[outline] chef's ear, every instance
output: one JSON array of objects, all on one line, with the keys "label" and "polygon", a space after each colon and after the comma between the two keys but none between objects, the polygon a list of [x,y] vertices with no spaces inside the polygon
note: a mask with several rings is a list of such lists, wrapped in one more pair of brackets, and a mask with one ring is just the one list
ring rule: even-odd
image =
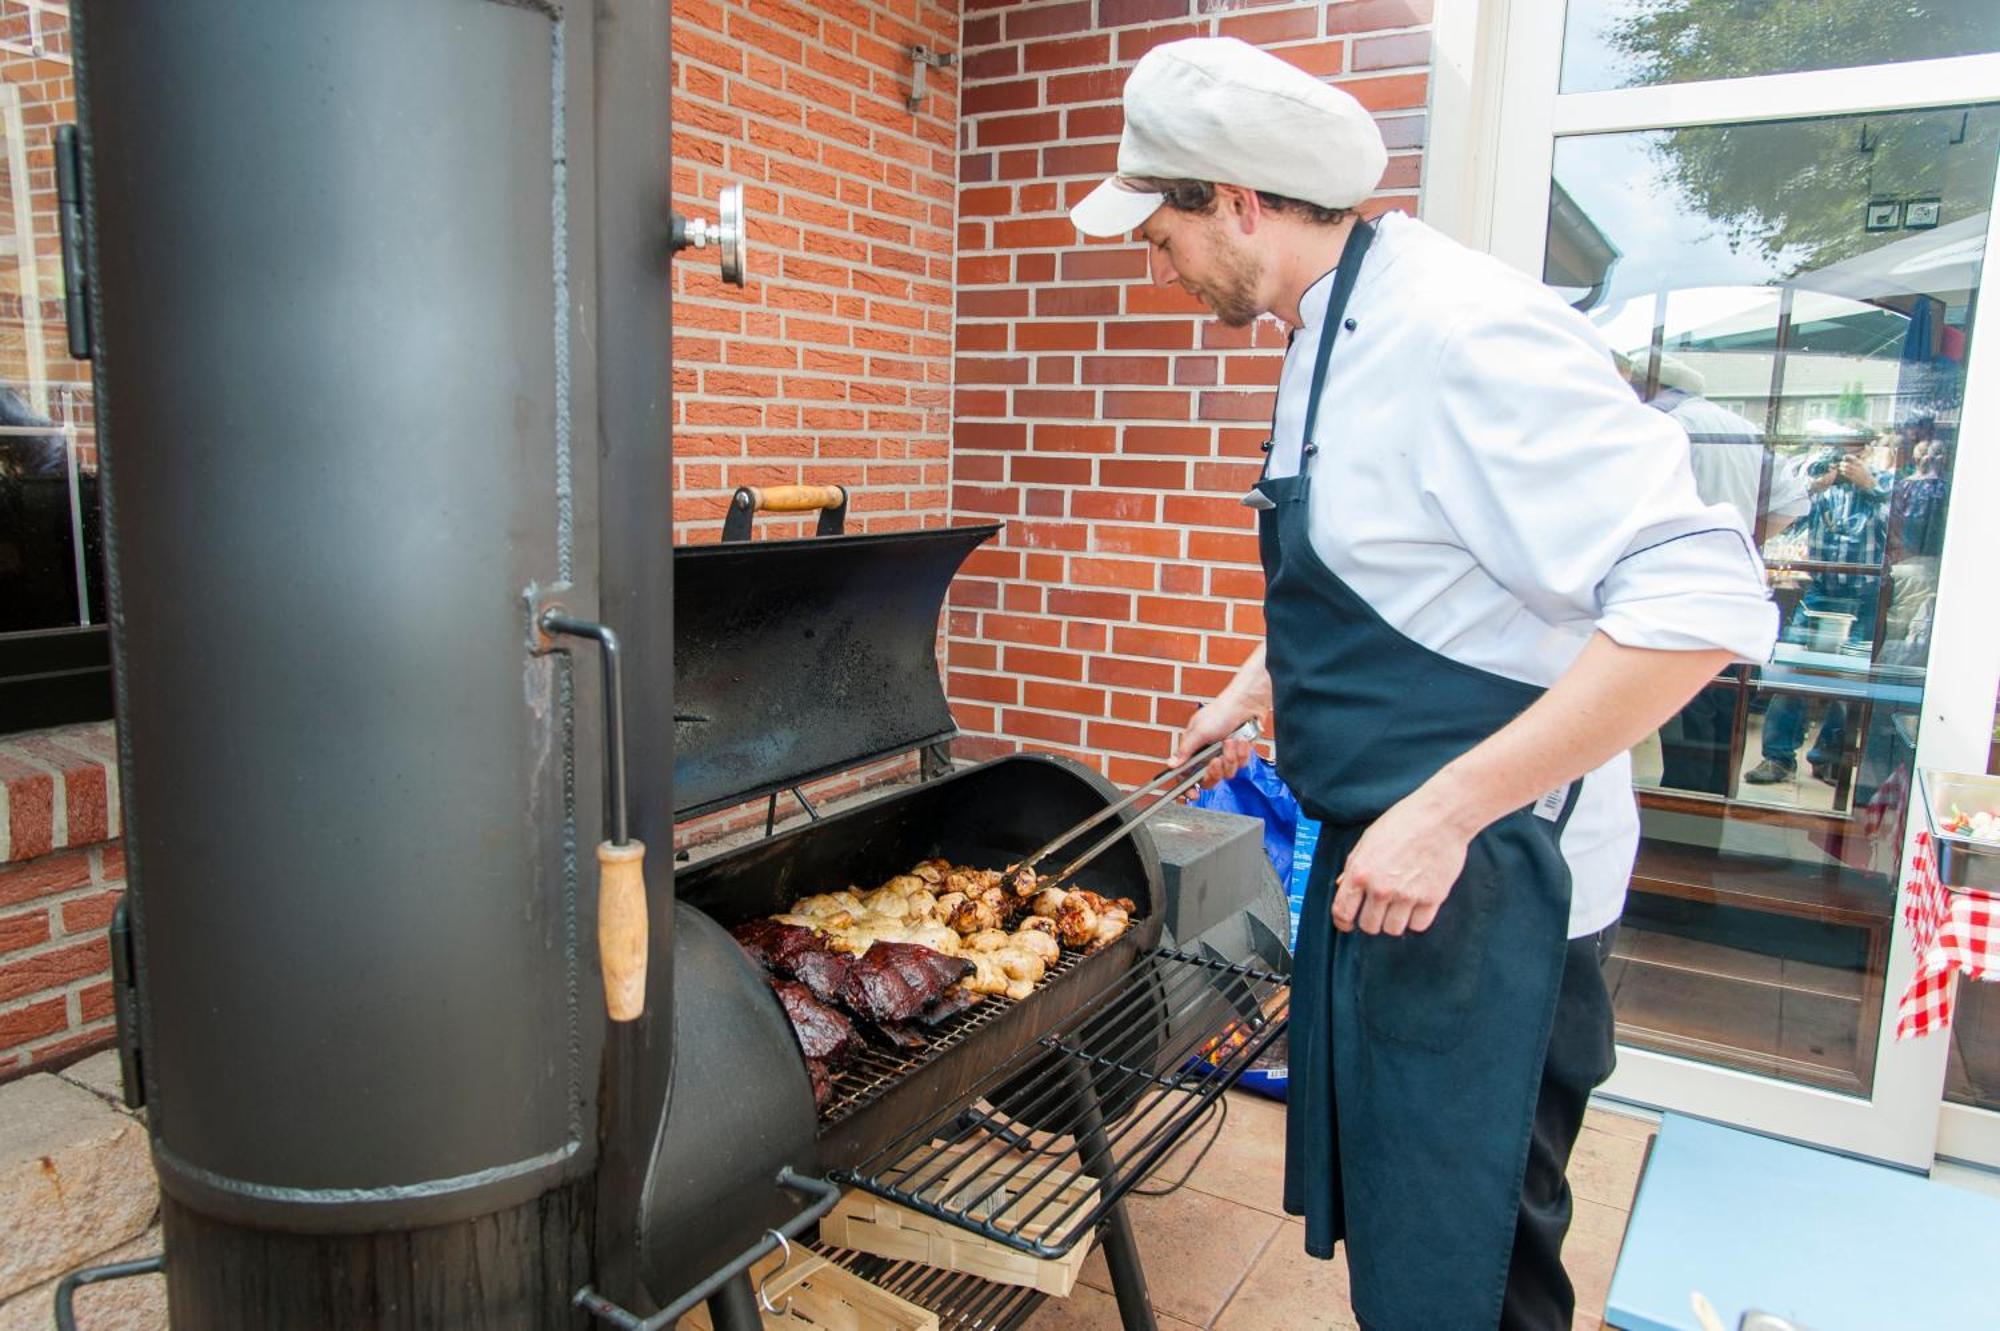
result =
[{"label": "chef's ear", "polygon": [[1218,202],[1240,231],[1246,235],[1254,234],[1261,220],[1262,212],[1262,203],[1255,191],[1244,187],[1230,184],[1216,184],[1215,189]]}]

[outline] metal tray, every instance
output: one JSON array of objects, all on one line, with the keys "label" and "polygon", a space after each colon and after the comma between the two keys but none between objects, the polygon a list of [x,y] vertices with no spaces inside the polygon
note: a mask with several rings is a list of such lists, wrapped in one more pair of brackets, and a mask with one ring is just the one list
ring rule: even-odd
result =
[{"label": "metal tray", "polygon": [[1941,831],[1942,818],[1954,804],[1968,813],[1983,809],[2000,813],[2000,777],[1962,774],[1926,768],[1920,771],[1920,787],[1926,820],[1936,849],[1937,868],[1942,884],[1955,890],[2000,891],[2000,842],[1983,841],[1967,836]]}]

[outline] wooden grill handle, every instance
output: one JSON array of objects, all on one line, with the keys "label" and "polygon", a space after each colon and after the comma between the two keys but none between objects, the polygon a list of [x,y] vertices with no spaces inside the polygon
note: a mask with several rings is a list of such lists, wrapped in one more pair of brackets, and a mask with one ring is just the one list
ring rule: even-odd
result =
[{"label": "wooden grill handle", "polygon": [[600,843],[596,850],[600,871],[598,907],[598,940],[608,1014],[614,1023],[635,1020],[644,1009],[649,940],[648,912],[643,867],[645,844],[633,840],[621,846],[609,841]]},{"label": "wooden grill handle", "polygon": [[838,508],[846,502],[846,491],[838,485],[786,485],[767,487],[747,487],[752,498],[751,508],[765,512],[803,512]]}]

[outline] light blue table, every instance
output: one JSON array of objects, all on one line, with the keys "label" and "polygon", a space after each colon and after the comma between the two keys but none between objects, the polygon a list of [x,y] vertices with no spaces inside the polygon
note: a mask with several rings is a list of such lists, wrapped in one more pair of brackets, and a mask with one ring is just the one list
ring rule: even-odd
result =
[{"label": "light blue table", "polygon": [[1618,1331],[1698,1331],[1689,1292],[1706,1294],[1730,1331],[1749,1308],[1775,1313],[1813,1331],[1948,1331],[2000,1328],[2000,1201],[1915,1175],[1669,1113],[1654,1143],[1613,1280],[1603,1324]]}]

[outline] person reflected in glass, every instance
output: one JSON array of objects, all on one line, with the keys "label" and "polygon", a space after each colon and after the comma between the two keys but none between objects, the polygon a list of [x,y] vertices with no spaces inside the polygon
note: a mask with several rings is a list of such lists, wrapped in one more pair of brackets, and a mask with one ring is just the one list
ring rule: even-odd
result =
[{"label": "person reflected in glass", "polygon": [[1886,642],[1882,659],[1921,666],[1928,648],[1928,627],[1935,597],[1950,479],[1950,446],[1937,436],[1934,419],[1924,416],[1902,428],[1909,450],[1910,470],[1894,484],[1888,509],[1887,542],[1892,591],[1886,622]]},{"label": "person reflected in glass", "polygon": [[[1787,472],[1776,476],[1764,523],[1759,522],[1760,494],[1763,487],[1765,450],[1763,430],[1747,418],[1705,397],[1706,378],[1690,363],[1670,354],[1659,357],[1656,392],[1648,393],[1651,350],[1644,348],[1616,357],[1620,372],[1643,402],[1669,417],[1688,434],[1690,463],[1699,497],[1706,503],[1727,505],[1738,514],[1746,531],[1757,532],[1779,513],[1787,523],[1806,512],[1803,487],[1789,481]],[[1718,795],[1728,795],[1736,691],[1727,685],[1709,685],[1658,731],[1662,760],[1661,787]]]},{"label": "person reflected in glass", "polygon": [[[1807,561],[1814,565],[1803,598],[1789,618],[1782,640],[1822,652],[1869,644],[1873,633],[1879,575],[1819,565],[1881,566],[1886,553],[1888,500],[1893,486],[1890,474],[1873,467],[1865,455],[1873,440],[1859,437],[1826,445],[1809,455],[1802,469],[1809,508],[1793,527],[1803,531]],[[1749,784],[1770,785],[1794,780],[1808,719],[1806,698],[1783,692],[1772,698],[1766,713],[1760,741],[1761,761],[1743,777]],[[1806,759],[1814,778],[1834,783],[1846,742],[1846,713],[1842,703],[1830,699]]]}]

